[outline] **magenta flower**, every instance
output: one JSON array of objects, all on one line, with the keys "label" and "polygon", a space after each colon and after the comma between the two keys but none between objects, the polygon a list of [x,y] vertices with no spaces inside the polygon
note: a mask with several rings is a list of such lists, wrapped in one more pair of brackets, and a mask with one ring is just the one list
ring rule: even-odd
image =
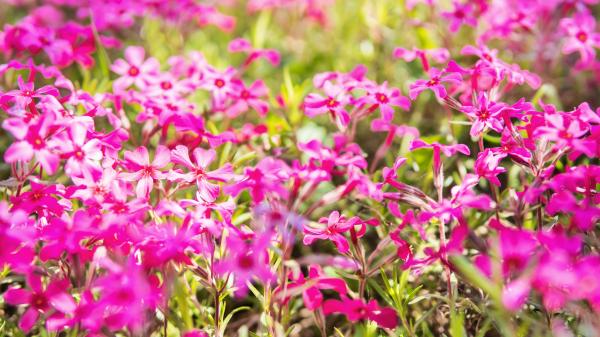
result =
[{"label": "magenta flower", "polygon": [[443,17],[450,21],[450,32],[457,32],[462,25],[467,25],[473,27],[477,27],[477,21],[472,4],[468,3],[468,2],[463,4],[458,1],[453,1],[454,10],[450,12],[445,12],[441,13],[442,17]]},{"label": "magenta flower", "polygon": [[235,197],[247,188],[251,196],[253,204],[258,204],[264,200],[267,196],[285,198],[288,196],[288,190],[282,186],[282,182],[287,181],[290,176],[290,169],[283,161],[275,159],[271,157],[266,157],[257,164],[256,167],[245,167],[242,179],[231,185],[224,188],[225,193]]},{"label": "magenta flower", "polygon": [[594,61],[596,53],[595,48],[600,47],[600,33],[596,32],[596,19],[586,11],[576,12],[573,18],[565,18],[561,20],[560,25],[561,27],[568,35],[562,49],[563,53],[568,54],[575,52],[579,52],[581,58],[580,63],[582,67],[589,67]]},{"label": "magenta flower", "polygon": [[122,172],[118,175],[125,181],[137,181],[136,188],[136,194],[138,198],[148,198],[153,187],[154,181],[165,178],[166,174],[159,170],[169,164],[170,158],[170,152],[165,146],[158,146],[156,152],[154,160],[150,164],[149,156],[147,148],[142,146],[137,148],[135,151],[125,151],[125,157],[124,166],[133,172]]},{"label": "magenta flower", "polygon": [[256,278],[265,284],[270,283],[274,276],[270,268],[268,252],[272,238],[272,234],[268,232],[256,233],[254,238],[248,241],[236,235],[232,235],[227,238],[227,245],[231,248],[229,252],[229,256],[217,262],[214,268],[215,272],[220,275],[229,274],[234,278],[236,288],[235,293],[236,296],[245,296],[248,290],[247,283]]},{"label": "magenta flower", "polygon": [[343,234],[355,226],[359,224],[360,220],[358,217],[347,219],[337,211],[333,211],[328,217],[323,217],[319,219],[319,226],[314,226],[306,224],[304,227],[304,236],[303,243],[306,245],[310,245],[317,240],[331,240],[335,245],[340,253],[345,253],[349,251],[349,244],[346,238]]},{"label": "magenta flower", "polygon": [[29,80],[26,84],[23,80],[21,76],[17,77],[17,82],[19,89],[17,90],[12,90],[7,92],[0,96],[1,97],[12,97],[17,105],[23,109],[31,103],[32,103],[34,98],[42,98],[47,95],[55,96],[59,96],[59,92],[55,87],[51,86],[45,86],[38,89],[34,89],[34,83]]},{"label": "magenta flower", "polygon": [[425,148],[429,148],[433,149],[433,156],[434,172],[440,173],[442,164],[441,157],[442,152],[448,159],[458,153],[461,153],[465,155],[470,155],[470,151],[468,147],[463,144],[447,145],[436,142],[429,144],[420,139],[416,139],[411,142],[409,149],[411,151],[418,149]]},{"label": "magenta flower", "polygon": [[416,81],[410,85],[409,96],[411,100],[415,100],[419,95],[422,92],[428,89],[432,90],[438,99],[443,100],[447,95],[447,91],[442,83],[447,82],[451,84],[460,84],[462,80],[461,74],[457,72],[445,71],[446,70],[441,71],[435,68],[432,68],[428,71],[430,78],[429,80],[423,80],[421,79]]},{"label": "magenta flower", "polygon": [[588,125],[564,113],[557,112],[544,115],[545,125],[539,126],[533,133],[533,137],[543,137],[551,141],[555,142],[554,148],[556,149],[571,148],[593,156],[593,148],[588,147],[586,143],[580,139],[583,136],[588,132]]},{"label": "magenta flower", "polygon": [[114,88],[117,90],[124,90],[134,84],[139,88],[144,88],[148,81],[152,80],[152,76],[157,75],[160,67],[160,65],[155,58],[149,58],[145,60],[145,51],[142,47],[132,46],[125,49],[125,60],[121,59],[116,60],[111,67],[111,70],[121,76],[121,77],[114,81]]},{"label": "magenta flower", "polygon": [[262,58],[266,59],[270,63],[274,66],[278,66],[281,60],[281,57],[278,51],[274,49],[264,49],[254,48],[248,40],[240,38],[237,38],[230,42],[228,49],[229,52],[245,52],[248,56],[244,62],[244,66],[248,66],[256,60]]},{"label": "magenta flower", "polygon": [[346,106],[350,100],[350,96],[344,87],[342,86],[332,84],[330,81],[326,81],[323,86],[326,97],[321,95],[312,93],[307,96],[304,102],[304,110],[307,116],[312,117],[323,114],[328,112],[338,127],[342,130],[347,126],[350,120],[350,115],[346,110]]},{"label": "magenta flower", "polygon": [[475,172],[480,178],[484,178],[489,180],[493,185],[500,186],[501,184],[498,178],[499,174],[506,172],[505,168],[499,166],[499,164],[504,155],[500,154],[500,155],[495,154],[491,149],[486,149],[478,154],[477,158],[475,162],[474,167]]},{"label": "magenta flower", "polygon": [[228,97],[235,95],[236,91],[236,83],[235,77],[237,74],[237,70],[233,68],[229,67],[223,73],[216,70],[209,69],[203,82],[203,88],[211,92],[213,101],[213,105],[216,109],[220,109],[224,108],[225,103]]},{"label": "magenta flower", "polygon": [[52,129],[55,119],[52,114],[42,114],[37,121],[32,124],[27,125],[25,122],[13,119],[11,125],[7,119],[3,124],[3,127],[13,134],[17,141],[11,144],[4,154],[4,159],[9,163],[13,163],[19,161],[28,162],[35,156],[36,160],[45,171],[49,174],[55,173],[60,161],[59,156],[53,152],[53,150],[49,143],[49,138],[52,134]]},{"label": "magenta flower", "polygon": [[257,80],[248,87],[246,87],[244,83],[240,81],[236,86],[236,93],[233,97],[234,103],[226,109],[227,117],[234,118],[251,108],[255,110],[261,117],[265,117],[269,109],[269,103],[262,98],[268,96],[268,89],[262,80]]},{"label": "magenta flower", "polygon": [[342,300],[337,300],[333,299],[327,300],[323,303],[323,311],[326,316],[333,313],[341,313],[345,315],[350,322],[356,322],[360,320],[370,320],[375,322],[381,327],[391,329],[395,328],[398,323],[398,319],[395,310],[391,308],[379,306],[376,300],[370,300],[367,304],[361,299],[350,299],[343,296]]},{"label": "magenta flower", "polygon": [[147,276],[141,266],[136,263],[134,258],[129,258],[124,265],[119,265],[105,257],[98,259],[97,263],[101,266],[108,269],[110,272],[94,281],[94,287],[100,291],[100,297],[97,303],[104,312],[104,317],[100,318],[110,330],[117,330],[127,327],[135,332],[139,332],[147,320],[147,314],[155,309],[158,304],[162,290],[158,286],[156,280],[152,281],[152,276]]},{"label": "magenta flower", "polygon": [[301,292],[304,304],[307,309],[313,311],[321,307],[323,300],[323,295],[321,290],[333,290],[343,296],[347,294],[347,289],[345,281],[340,278],[326,276],[319,265],[309,265],[308,277],[305,277],[301,272],[296,276],[291,273],[290,272],[292,281],[284,289],[280,286],[275,290],[276,296],[287,296],[282,299],[283,305],[287,304],[291,297]]},{"label": "magenta flower", "polygon": [[492,129],[497,132],[502,132],[504,126],[501,114],[503,109],[505,108],[505,105],[501,103],[497,103],[488,99],[487,93],[479,93],[476,104],[471,106],[462,106],[461,111],[468,115],[473,120],[473,124],[471,128],[470,135],[473,137],[479,137],[488,128]]},{"label": "magenta flower", "polygon": [[429,61],[428,56],[438,63],[444,63],[448,61],[450,57],[450,54],[448,50],[444,48],[439,48],[422,50],[414,47],[410,50],[399,47],[394,49],[393,54],[394,58],[401,58],[407,62],[411,62],[418,58],[421,62],[423,68],[426,72],[430,70]]},{"label": "magenta flower", "polygon": [[203,200],[210,201],[214,201],[218,196],[220,191],[219,186],[209,181],[226,182],[234,177],[232,165],[229,163],[218,169],[212,171],[208,171],[208,167],[214,160],[217,154],[213,149],[207,150],[200,148],[194,149],[193,153],[194,163],[189,156],[189,151],[187,147],[183,145],[178,145],[171,153],[171,159],[173,163],[181,165],[189,169],[189,173],[181,173],[177,171],[170,171],[168,178],[171,180],[176,180],[190,182],[196,182],[198,188],[198,192],[201,196]]},{"label": "magenta flower", "polygon": [[394,117],[394,107],[399,107],[408,111],[411,104],[409,99],[404,96],[402,96],[400,90],[396,88],[388,88],[386,81],[382,84],[377,86],[369,87],[367,89],[368,94],[360,99],[359,98],[359,103],[372,105],[370,109],[379,108],[384,121],[391,121]]},{"label": "magenta flower", "polygon": [[10,287],[3,296],[5,301],[12,305],[28,305],[28,308],[19,321],[19,328],[27,333],[33,328],[41,314],[49,314],[56,317],[66,314],[72,314],[76,308],[76,303],[68,292],[69,285],[67,280],[51,280],[46,287],[43,286],[41,277],[33,272],[27,273],[27,283],[32,290]]},{"label": "magenta flower", "polygon": [[513,281],[512,281],[505,286],[502,292],[502,302],[505,308],[512,311],[517,311],[522,308],[526,301],[528,297],[531,290],[531,283],[529,279],[525,278],[519,278]]},{"label": "magenta flower", "polygon": [[67,159],[65,166],[65,173],[70,176],[82,176],[84,171],[89,174],[100,171],[99,161],[102,159],[103,155],[99,139],[87,139],[87,126],[77,123],[73,123],[69,130],[69,138],[61,142],[57,142],[57,145],[63,154],[62,157]]}]

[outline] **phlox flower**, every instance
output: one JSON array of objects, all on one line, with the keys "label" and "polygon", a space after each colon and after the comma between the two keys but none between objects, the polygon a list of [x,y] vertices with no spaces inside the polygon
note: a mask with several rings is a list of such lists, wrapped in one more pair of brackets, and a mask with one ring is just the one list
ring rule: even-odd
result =
[{"label": "phlox flower", "polygon": [[134,84],[139,88],[144,88],[154,75],[158,74],[160,66],[159,62],[154,58],[145,59],[145,51],[142,47],[136,46],[132,46],[125,49],[125,60],[121,59],[117,59],[111,66],[111,70],[121,76],[116,80],[115,80],[113,85],[116,90],[124,90]]},{"label": "phlox flower", "polygon": [[476,18],[474,9],[472,4],[467,1],[466,3],[462,3],[458,1],[453,1],[453,10],[449,12],[445,12],[441,13],[442,17],[443,17],[450,21],[450,32],[457,32],[462,25],[467,25],[472,27],[476,27],[478,22]]},{"label": "phlox flower", "polygon": [[571,18],[565,18],[561,20],[560,25],[563,30],[568,34],[567,38],[562,48],[563,53],[568,54],[579,52],[581,58],[579,63],[583,67],[589,67],[595,58],[596,53],[595,48],[600,47],[600,33],[596,32],[596,19],[586,11],[582,11],[577,13]]},{"label": "phlox flower", "polygon": [[332,211],[328,217],[323,217],[319,219],[319,225],[318,226],[307,224],[304,225],[304,236],[303,243],[308,246],[317,240],[331,240],[335,245],[340,253],[347,253],[349,250],[349,244],[346,238],[343,234],[361,223],[360,218],[354,217],[347,219],[337,211]]},{"label": "phlox flower", "polygon": [[136,194],[138,198],[147,199],[152,190],[155,179],[156,180],[162,179],[166,177],[165,173],[159,170],[169,164],[170,158],[170,152],[165,146],[158,146],[156,152],[154,160],[150,164],[149,156],[147,148],[142,146],[137,148],[135,151],[125,151],[125,160],[123,164],[124,166],[134,172],[120,172],[119,177],[126,181],[136,181]]},{"label": "phlox flower", "polygon": [[497,186],[501,186],[501,184],[497,176],[501,173],[506,172],[506,169],[498,165],[504,156],[505,155],[499,154],[501,155],[496,154],[490,149],[486,149],[479,153],[475,162],[474,167],[475,172],[480,178],[484,178],[489,180],[493,184]]},{"label": "phlox flower", "polygon": [[482,92],[478,95],[476,105],[464,106],[460,109],[463,112],[473,120],[473,124],[470,131],[470,135],[473,137],[479,137],[488,128],[501,133],[504,127],[501,113],[505,106],[504,104],[495,102],[490,100],[489,99],[487,94]]},{"label": "phlox flower", "polygon": [[349,124],[350,116],[346,109],[346,105],[350,102],[350,96],[344,86],[332,84],[330,81],[326,81],[323,86],[323,89],[325,96],[313,93],[306,96],[304,103],[304,111],[307,116],[312,117],[327,113],[332,117],[338,127],[342,130]]},{"label": "phlox flower", "polygon": [[350,322],[356,322],[362,320],[370,320],[375,322],[381,327],[391,329],[395,328],[398,323],[398,319],[394,309],[387,307],[380,307],[375,299],[365,303],[363,299],[351,299],[343,296],[342,300],[337,300],[333,299],[327,300],[323,303],[323,311],[325,315],[336,313],[344,314]]},{"label": "phlox flower", "polygon": [[421,79],[416,81],[410,85],[409,96],[411,100],[415,100],[419,95],[422,92],[428,89],[432,90],[438,99],[443,100],[448,95],[446,89],[442,83],[446,82],[452,84],[460,84],[462,80],[462,77],[460,73],[456,72],[442,70],[442,71],[432,67],[428,72],[430,77],[429,81]]},{"label": "phlox flower", "polygon": [[236,86],[235,93],[232,97],[233,102],[226,110],[227,117],[234,118],[251,108],[257,112],[261,117],[265,117],[270,108],[268,102],[263,99],[268,95],[268,89],[262,80],[257,80],[248,87],[241,81],[238,82],[234,85]]},{"label": "phlox flower", "polygon": [[214,267],[215,272],[220,275],[229,274],[234,278],[236,296],[246,296],[248,289],[247,282],[251,282],[255,278],[264,284],[268,284],[274,279],[274,275],[269,264],[268,248],[271,246],[272,234],[269,230],[262,233],[255,233],[249,241],[237,235],[233,234],[227,237],[227,246],[229,249],[229,255],[225,258],[218,261]]},{"label": "phlox flower", "polygon": [[171,151],[171,159],[173,163],[178,164],[188,169],[189,173],[182,173],[178,171],[172,171],[166,176],[170,180],[192,182],[196,182],[198,188],[198,192],[204,201],[213,201],[218,197],[220,190],[219,186],[210,181],[223,182],[227,181],[234,177],[232,165],[228,163],[222,167],[215,170],[209,171],[208,167],[214,160],[216,156],[216,152],[212,149],[207,150],[200,148],[194,149],[193,153],[194,163],[189,156],[189,149],[183,145],[179,145]]},{"label": "phlox flower", "polygon": [[58,317],[67,314],[72,314],[76,308],[76,304],[73,298],[68,292],[68,280],[62,279],[56,279],[52,280],[44,287],[41,276],[35,274],[35,272],[31,272],[27,274],[27,283],[31,290],[13,287],[9,288],[3,295],[5,301],[12,305],[27,305],[28,307],[19,322],[19,328],[27,333],[33,328],[40,316],[40,314]]},{"label": "phlox flower", "polygon": [[400,90],[396,88],[387,88],[387,81],[382,84],[377,86],[367,88],[368,95],[359,101],[362,103],[372,104],[371,109],[375,107],[380,109],[382,118],[387,121],[393,120],[394,116],[394,107],[398,107],[407,111],[410,109],[411,103],[409,99],[401,94]]},{"label": "phlox flower", "polygon": [[297,294],[301,293],[305,307],[312,311],[318,309],[323,304],[323,295],[321,290],[333,290],[343,296],[347,294],[347,286],[343,279],[334,277],[330,277],[325,274],[319,265],[310,265],[308,269],[308,275],[306,278],[301,272],[296,275],[292,272],[290,274],[291,282],[285,288],[280,286],[275,290],[276,296],[283,296],[282,301],[284,305],[288,302],[291,297]]},{"label": "phlox flower", "polygon": [[58,167],[60,159],[52,147],[49,139],[53,134],[52,128],[54,127],[55,118],[52,114],[46,113],[41,115],[38,119],[30,124],[14,119],[10,123],[9,120],[4,120],[3,127],[13,134],[17,141],[12,143],[6,151],[3,158],[9,163],[13,163],[18,161],[27,162],[31,160],[34,156],[42,168],[49,174],[55,173]]}]

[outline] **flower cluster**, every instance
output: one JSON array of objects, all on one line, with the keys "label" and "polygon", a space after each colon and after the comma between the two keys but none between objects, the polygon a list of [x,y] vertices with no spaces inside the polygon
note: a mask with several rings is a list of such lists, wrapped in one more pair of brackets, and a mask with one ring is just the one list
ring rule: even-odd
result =
[{"label": "flower cluster", "polygon": [[[513,44],[528,38],[561,51],[582,77],[600,69],[595,50],[600,44],[594,13],[597,1],[407,1],[405,12],[433,16],[422,22],[411,22],[421,34],[429,24],[441,25],[445,47],[427,48],[402,45],[370,65],[356,65],[349,71],[310,72],[303,84],[294,83],[290,50],[257,37],[275,12],[311,18],[324,30],[336,26],[333,1],[270,1],[226,2],[223,9],[193,1],[42,1],[43,5],[26,1],[1,1],[4,6],[29,13],[4,27],[0,35],[0,107],[4,137],[0,211],[1,308],[0,331],[8,336],[62,334],[77,336],[226,336],[256,331],[256,336],[347,335],[372,335],[374,329],[405,336],[430,335],[433,328],[484,335],[489,328],[507,336],[532,332],[568,336],[570,329],[600,334],[599,226],[600,222],[600,109],[582,100],[565,109],[549,81],[551,66],[526,70],[521,59],[503,51],[502,46],[519,55],[524,47]],[[260,13],[251,37],[228,38],[215,57],[194,49],[159,57],[137,37],[137,27],[150,17],[170,28],[182,22],[216,26],[219,34],[235,31],[233,9]],[[400,81],[393,74],[377,75],[377,64],[384,61],[413,75]],[[485,327],[465,325],[464,317],[472,312]],[[461,30],[475,34],[472,42],[459,39]],[[536,51],[538,61],[561,58]],[[283,79],[260,74],[279,72],[283,66]]]}]

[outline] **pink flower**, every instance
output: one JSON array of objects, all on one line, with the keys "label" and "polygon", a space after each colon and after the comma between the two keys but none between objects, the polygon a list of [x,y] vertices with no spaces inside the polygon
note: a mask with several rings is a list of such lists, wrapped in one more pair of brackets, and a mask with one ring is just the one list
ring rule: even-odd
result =
[{"label": "pink flower", "polygon": [[280,286],[275,290],[276,296],[287,296],[282,299],[282,304],[286,304],[292,296],[300,292],[302,293],[302,297],[306,308],[313,311],[319,308],[323,302],[323,295],[320,290],[333,290],[343,296],[347,294],[347,289],[345,281],[341,278],[327,277],[319,265],[309,265],[308,277],[305,278],[301,272],[295,278],[292,272],[291,274],[292,281],[284,288]]},{"label": "pink flower", "polygon": [[470,155],[470,151],[468,147],[463,144],[447,145],[436,142],[429,144],[420,139],[416,139],[411,142],[409,149],[411,151],[418,149],[425,148],[429,148],[433,149],[433,156],[434,172],[440,173],[442,165],[441,156],[442,152],[448,158],[453,156],[458,153],[461,153],[465,155]]},{"label": "pink flower", "polygon": [[23,109],[31,103],[32,103],[34,98],[42,98],[47,95],[55,96],[59,96],[59,92],[55,87],[51,86],[45,86],[38,89],[34,89],[34,84],[32,81],[24,82],[20,75],[17,79],[19,89],[9,91],[0,96],[1,97],[12,97],[17,105],[19,107]]},{"label": "pink flower", "polygon": [[524,305],[531,290],[531,286],[530,281],[526,278],[519,278],[507,284],[504,288],[502,294],[502,303],[508,310],[515,311],[519,310]]},{"label": "pink flower", "polygon": [[3,296],[5,301],[12,305],[18,305],[27,304],[28,308],[19,321],[19,328],[27,333],[32,329],[39,317],[41,312],[43,314],[49,313],[53,310],[58,311],[50,316],[59,316],[73,313],[76,308],[76,303],[68,292],[69,285],[67,280],[51,280],[46,287],[43,286],[41,277],[33,272],[27,273],[27,283],[32,290],[10,287]]},{"label": "pink flower", "polygon": [[230,247],[229,256],[217,262],[214,268],[216,273],[220,275],[229,274],[234,278],[236,288],[235,295],[244,297],[247,294],[248,288],[246,284],[256,278],[266,285],[273,280],[274,276],[269,263],[268,249],[271,243],[272,235],[269,231],[262,233],[256,233],[250,241],[236,235],[232,235],[227,238],[227,246]]},{"label": "pink flower", "polygon": [[198,188],[198,192],[203,200],[211,202],[218,197],[220,190],[219,186],[209,181],[225,182],[234,177],[232,167],[229,163],[218,169],[211,171],[208,170],[208,166],[215,160],[216,153],[213,149],[205,150],[201,148],[194,149],[193,154],[194,162],[192,162],[189,156],[189,151],[187,147],[183,145],[178,145],[171,153],[171,159],[173,163],[181,165],[189,169],[189,173],[181,173],[172,170],[168,177],[171,180],[175,180],[191,182],[196,182]]},{"label": "pink flower", "polygon": [[444,48],[439,48],[422,50],[414,47],[410,50],[398,47],[394,49],[393,54],[394,58],[401,58],[407,62],[411,62],[418,58],[421,62],[424,70],[429,72],[430,68],[428,58],[428,56],[438,63],[443,63],[447,62],[450,57],[450,54],[448,50]]},{"label": "pink flower", "polygon": [[111,70],[122,76],[114,81],[114,88],[117,90],[124,90],[134,84],[139,88],[144,88],[154,75],[158,74],[160,65],[155,58],[149,58],[145,60],[145,51],[142,47],[132,46],[125,49],[125,60],[121,59],[116,60],[111,67]]},{"label": "pink flower", "polygon": [[367,304],[361,299],[350,299],[343,296],[342,300],[337,300],[333,299],[327,300],[323,303],[323,311],[326,316],[333,313],[342,313],[352,322],[356,322],[360,320],[370,320],[375,322],[381,327],[391,329],[395,328],[398,323],[398,319],[394,309],[386,307],[380,307],[375,300],[370,300]]},{"label": "pink flower", "polygon": [[99,139],[88,139],[87,135],[88,127],[79,123],[73,123],[69,129],[69,139],[65,139],[57,144],[63,154],[61,155],[68,160],[65,165],[65,173],[70,176],[82,176],[84,170],[88,173],[97,172],[101,170],[98,162],[102,159],[103,155]]},{"label": "pink flower", "polygon": [[442,83],[447,82],[451,84],[460,84],[462,80],[462,76],[457,72],[441,71],[435,68],[431,68],[428,72],[430,76],[430,80],[418,80],[410,85],[409,96],[411,100],[415,100],[419,95],[422,92],[428,89],[432,90],[438,99],[443,100],[447,95],[447,91]]},{"label": "pink flower", "polygon": [[229,67],[223,73],[216,70],[209,69],[203,82],[203,88],[211,92],[213,101],[213,105],[215,109],[223,109],[226,101],[228,97],[235,95],[237,82],[235,78],[237,74],[237,70],[233,68]]},{"label": "pink flower", "polygon": [[260,58],[264,58],[268,61],[274,66],[280,65],[281,57],[278,51],[274,49],[261,49],[252,47],[252,46],[248,40],[240,38],[232,40],[228,47],[229,52],[243,52],[248,55],[243,65],[248,66],[256,60]]},{"label": "pink flower", "polygon": [[479,137],[488,128],[492,129],[497,132],[502,132],[504,126],[501,114],[502,110],[506,107],[503,103],[498,103],[489,100],[486,93],[479,93],[477,100],[476,105],[470,106],[462,106],[461,111],[468,115],[473,120],[473,124],[471,128],[470,135],[473,137]]},{"label": "pink flower", "polygon": [[365,104],[370,104],[372,109],[379,108],[384,121],[391,121],[394,117],[394,107],[399,107],[408,111],[411,104],[409,99],[404,96],[402,96],[400,90],[396,88],[388,88],[386,81],[382,84],[377,86],[367,88],[368,94],[359,100],[360,103]]},{"label": "pink flower", "polygon": [[600,47],[600,33],[595,32],[596,26],[596,19],[586,11],[576,12],[573,18],[565,18],[561,20],[560,25],[563,30],[568,34],[568,36],[562,49],[563,53],[568,54],[575,52],[579,52],[581,58],[580,63],[581,67],[589,67],[595,58],[596,53],[594,49]]},{"label": "pink flower", "polygon": [[269,103],[261,98],[268,96],[268,89],[262,80],[256,80],[250,87],[246,87],[241,80],[236,86],[236,93],[232,98],[234,102],[232,105],[227,108],[226,113],[229,118],[234,118],[251,108],[255,110],[261,117],[265,117],[269,109]]},{"label": "pink flower", "polygon": [[462,4],[458,1],[453,1],[454,10],[450,12],[445,12],[441,13],[442,17],[443,17],[450,21],[450,32],[457,32],[462,25],[465,24],[473,27],[477,27],[477,20],[474,11],[473,6],[469,3]]},{"label": "pink flower", "polygon": [[497,186],[501,186],[501,184],[497,176],[501,173],[506,172],[505,168],[499,166],[500,161],[505,156],[496,154],[490,149],[486,149],[479,153],[475,162],[474,167],[475,172],[480,178],[484,178],[489,180],[493,184]]},{"label": "pink flower", "polygon": [[159,288],[157,280],[151,275],[149,277],[143,270],[142,266],[138,265],[133,257],[126,260],[125,265],[119,265],[104,256],[97,258],[96,263],[110,271],[108,273],[94,281],[94,286],[99,292],[100,296],[97,304],[103,309],[104,315],[101,319],[110,330],[118,330],[126,327],[138,333],[142,328],[147,320],[148,311],[152,311],[157,307],[162,290]]},{"label": "pink flower", "polygon": [[47,139],[52,135],[52,129],[55,119],[52,114],[47,113],[40,116],[38,120],[32,124],[28,125],[21,120],[11,119],[4,121],[3,127],[13,134],[17,141],[10,145],[3,156],[7,163],[13,163],[18,161],[27,162],[31,160],[34,156],[42,168],[49,174],[55,173],[59,163],[59,156],[54,153]]},{"label": "pink flower", "polygon": [[128,181],[137,181],[136,188],[136,194],[138,198],[148,198],[153,187],[154,181],[165,178],[167,176],[160,169],[166,166],[170,160],[170,152],[165,146],[158,146],[156,152],[155,157],[150,165],[148,150],[143,146],[138,148],[134,151],[125,151],[125,159],[124,166],[133,172],[123,172],[119,174],[122,179]]},{"label": "pink flower", "polygon": [[304,227],[304,236],[303,243],[308,246],[317,240],[331,240],[335,245],[340,253],[345,253],[349,251],[349,243],[343,234],[359,224],[360,220],[357,216],[350,219],[347,219],[337,211],[333,211],[327,218],[324,217],[319,219],[319,223],[322,226],[311,226],[307,224]]},{"label": "pink flower", "polygon": [[323,114],[328,112],[338,127],[342,130],[347,126],[350,120],[350,116],[346,110],[346,106],[350,100],[350,96],[344,87],[339,85],[333,85],[330,81],[326,81],[323,86],[326,97],[312,93],[307,96],[304,102],[304,111],[307,116],[312,117]]}]

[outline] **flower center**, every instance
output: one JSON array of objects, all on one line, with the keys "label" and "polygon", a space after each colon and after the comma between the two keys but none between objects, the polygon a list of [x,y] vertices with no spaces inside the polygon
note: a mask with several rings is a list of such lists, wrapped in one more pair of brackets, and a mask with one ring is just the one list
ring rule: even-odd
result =
[{"label": "flower center", "polygon": [[335,107],[339,104],[335,99],[331,98],[329,98],[326,103],[327,107],[331,108]]},{"label": "flower center", "polygon": [[576,34],[576,37],[580,42],[585,43],[588,39],[588,34],[585,32],[581,31]]},{"label": "flower center", "polygon": [[151,176],[153,175],[154,170],[152,166],[145,166],[143,169],[143,171],[144,175]]},{"label": "flower center", "polygon": [[38,294],[33,294],[31,302],[31,305],[35,308],[39,310],[45,311],[48,306],[48,302],[44,295]]},{"label": "flower center", "polygon": [[482,110],[481,110],[479,114],[479,119],[486,121],[490,116],[490,114],[488,110],[486,109]]},{"label": "flower center", "polygon": [[242,94],[240,95],[242,99],[246,99],[250,97],[250,93],[246,90],[244,90],[240,93]]},{"label": "flower center", "polygon": [[35,137],[31,142],[31,143],[35,149],[40,149],[44,147],[44,142],[42,138],[38,135],[39,136],[35,136]]},{"label": "flower center", "polygon": [[382,93],[377,93],[375,96],[378,102],[382,103],[386,103],[389,101],[388,96]]},{"label": "flower center", "polygon": [[434,77],[432,78],[427,82],[427,86],[431,87],[432,86],[438,85],[440,82],[440,78],[438,77]]},{"label": "flower center", "polygon": [[243,255],[238,258],[238,266],[243,269],[250,269],[253,267],[254,263],[253,259],[252,258],[248,253],[247,255]]},{"label": "flower center", "polygon": [[221,88],[225,85],[225,81],[221,79],[216,79],[214,82],[215,86],[219,88]]},{"label": "flower center", "polygon": [[567,131],[562,130],[559,132],[559,136],[564,139],[569,139],[573,138],[573,135]]},{"label": "flower center", "polygon": [[128,71],[129,76],[134,77],[139,75],[140,74],[140,70],[136,67],[135,66],[131,66]]},{"label": "flower center", "polygon": [[160,83],[161,88],[165,90],[168,90],[172,88],[174,86],[170,83],[172,82],[166,81],[164,81]]},{"label": "flower center", "polygon": [[74,155],[77,159],[81,160],[84,159],[84,152],[80,149],[79,149],[75,151]]}]

